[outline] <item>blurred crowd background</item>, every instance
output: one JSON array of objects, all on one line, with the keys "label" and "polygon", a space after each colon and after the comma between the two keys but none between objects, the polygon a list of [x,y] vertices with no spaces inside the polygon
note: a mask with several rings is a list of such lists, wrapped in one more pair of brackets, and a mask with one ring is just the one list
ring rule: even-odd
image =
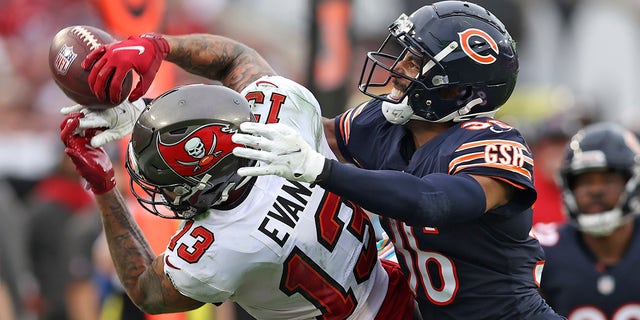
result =
[{"label": "blurred crowd background", "polygon": [[[149,319],[154,317],[138,314],[121,294],[110,266],[108,254],[100,237],[100,223],[91,197],[65,158],[59,138],[60,108],[72,104],[53,83],[47,62],[50,42],[58,30],[71,25],[91,25],[105,29],[118,38],[150,31],[172,34],[200,32],[220,34],[244,42],[262,54],[280,74],[305,84],[317,95],[326,116],[333,116],[367,98],[356,89],[366,51],[375,50],[387,35],[387,26],[403,12],[408,13],[432,1],[402,0],[58,0],[0,0],[0,284],[12,301],[14,319]],[[562,223],[564,219],[554,178],[560,163],[567,138],[583,125],[600,120],[617,121],[637,132],[640,128],[637,92],[640,70],[635,54],[639,52],[640,0],[480,0],[476,2],[489,9],[503,21],[517,42],[520,58],[519,80],[512,98],[496,116],[522,130],[536,155],[536,178],[539,194],[534,220],[541,223]],[[175,224],[141,212],[140,221],[158,253],[162,251]],[[178,84],[207,82],[165,63],[149,97]],[[248,319],[232,305],[184,315],[182,319]],[[122,155],[122,146],[111,146],[115,158]],[[126,178],[119,185],[128,188]]]}]

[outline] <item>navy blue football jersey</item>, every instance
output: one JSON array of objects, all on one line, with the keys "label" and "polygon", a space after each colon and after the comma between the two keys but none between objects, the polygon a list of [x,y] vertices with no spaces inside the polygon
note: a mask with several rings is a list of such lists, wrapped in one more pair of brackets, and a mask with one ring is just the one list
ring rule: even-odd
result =
[{"label": "navy blue football jersey", "polygon": [[559,228],[555,236],[545,238],[552,239],[552,243],[543,243],[543,247],[546,253],[547,261],[542,274],[541,289],[549,304],[559,313],[566,316],[570,320],[584,319],[595,320],[631,320],[640,319],[640,278],[638,274],[640,270],[640,220],[636,219],[634,229],[633,239],[623,258],[616,266],[606,267],[599,265],[594,257],[586,248],[577,229],[572,225],[566,224]]},{"label": "navy blue football jersey", "polygon": [[417,297],[423,317],[427,319],[528,319],[536,315],[538,319],[554,319],[558,318],[538,293],[539,276],[544,262],[544,253],[538,241],[530,236],[532,214],[530,208],[536,197],[533,182],[533,161],[531,153],[522,136],[515,128],[492,118],[479,118],[456,124],[416,150],[411,134],[405,127],[387,122],[380,109],[380,101],[372,100],[342,114],[335,119],[336,134],[341,154],[356,165],[366,169],[402,170],[420,178],[433,173],[481,175],[492,177],[513,185],[518,190],[512,201],[498,210],[489,211],[477,219],[444,225],[427,225],[423,227],[411,227],[400,221],[382,217],[382,226],[394,243],[398,259]]}]

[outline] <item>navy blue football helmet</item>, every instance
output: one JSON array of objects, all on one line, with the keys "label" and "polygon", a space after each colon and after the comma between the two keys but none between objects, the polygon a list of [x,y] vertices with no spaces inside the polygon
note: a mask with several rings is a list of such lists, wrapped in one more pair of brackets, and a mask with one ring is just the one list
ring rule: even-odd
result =
[{"label": "navy blue football helmet", "polygon": [[[640,144],[634,133],[617,124],[605,122],[588,126],[579,131],[573,136],[568,144],[565,158],[560,172],[565,208],[571,222],[584,232],[598,236],[606,236],[630,218],[640,213],[640,189],[638,185],[640,181]],[[573,191],[576,176],[584,173],[602,170],[620,172],[627,180],[625,188],[620,197],[616,206],[610,210],[599,213],[583,213],[579,211]]]},{"label": "navy blue football helmet", "polygon": [[[403,14],[389,26],[389,34],[378,50],[368,53],[360,79],[359,90],[369,96],[383,100],[383,111],[390,122],[402,124],[411,119],[416,119],[434,122],[461,121],[482,115],[491,116],[506,102],[515,87],[519,65],[514,41],[500,20],[482,6],[462,1],[443,1],[422,7],[408,16]],[[395,68],[408,55],[413,55],[421,64],[419,73],[415,75],[404,75]],[[407,89],[397,94],[387,94],[393,78],[403,78],[412,82]]]},{"label": "navy blue football helmet", "polygon": [[[183,86],[172,89],[153,100],[141,114],[135,124],[127,152],[126,166],[131,178],[131,190],[140,203],[147,211],[164,218],[190,219],[214,206],[221,204],[228,200],[229,194],[243,185],[249,180],[240,176],[236,172],[238,168],[253,165],[255,161],[237,157],[232,154],[232,150],[239,145],[232,142],[230,137],[239,130],[240,123],[255,120],[247,100],[238,93],[224,86],[199,84]],[[159,206],[168,208],[170,210],[160,210]]]}]

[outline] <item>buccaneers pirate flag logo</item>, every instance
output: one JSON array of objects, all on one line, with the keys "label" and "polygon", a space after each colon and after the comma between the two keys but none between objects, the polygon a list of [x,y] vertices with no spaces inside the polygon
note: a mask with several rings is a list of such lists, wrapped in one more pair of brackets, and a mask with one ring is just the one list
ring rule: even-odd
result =
[{"label": "buccaneers pirate flag logo", "polygon": [[161,139],[161,135],[158,135],[158,151],[165,163],[178,174],[186,177],[195,176],[206,172],[221,160],[230,154],[235,147],[241,145],[231,142],[231,136],[238,130],[231,128],[229,124],[213,123],[198,128],[190,134],[179,141],[172,144],[164,143]]}]

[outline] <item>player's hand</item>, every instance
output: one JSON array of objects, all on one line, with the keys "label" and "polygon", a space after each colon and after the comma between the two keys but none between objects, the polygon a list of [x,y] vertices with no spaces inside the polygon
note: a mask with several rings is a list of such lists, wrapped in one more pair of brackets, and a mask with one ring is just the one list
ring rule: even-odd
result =
[{"label": "player's hand", "polygon": [[[86,56],[81,65],[84,70],[91,70],[88,79],[89,87],[101,102],[107,99],[113,103],[117,102],[121,96],[122,84],[128,72],[133,69],[138,73],[140,79],[136,86],[129,96],[129,101],[135,101],[144,95],[149,88],[163,60],[168,54],[170,49],[167,41],[160,34],[149,33],[138,36],[132,36],[125,40],[98,47]],[[110,97],[105,97],[108,91]]]},{"label": "player's hand", "polygon": [[112,163],[109,158],[104,149],[90,147],[89,142],[95,133],[96,129],[90,129],[86,131],[84,136],[75,133],[79,126],[80,119],[84,115],[81,113],[72,113],[66,117],[61,124],[61,139],[65,146],[65,152],[70,158],[74,164],[78,173],[85,179],[90,189],[97,195],[105,193],[109,191],[115,187],[115,178]]},{"label": "player's hand", "polygon": [[121,139],[131,133],[138,117],[142,111],[146,106],[142,98],[132,102],[126,101],[112,108],[101,110],[88,108],[82,105],[77,104],[72,106],[62,108],[60,112],[65,115],[77,112],[82,112],[85,116],[79,119],[79,125],[76,134],[83,132],[87,129],[101,129],[91,140],[91,146],[97,148],[102,146],[109,142]]},{"label": "player's hand", "polygon": [[249,147],[237,147],[233,150],[233,154],[239,157],[262,161],[266,163],[256,167],[245,167],[238,170],[238,175],[245,176],[277,175],[292,180],[313,183],[323,170],[325,157],[312,149],[302,137],[292,128],[280,123],[264,124],[249,122],[241,123],[240,128],[244,133],[237,133],[232,136],[233,143],[243,144]]}]

